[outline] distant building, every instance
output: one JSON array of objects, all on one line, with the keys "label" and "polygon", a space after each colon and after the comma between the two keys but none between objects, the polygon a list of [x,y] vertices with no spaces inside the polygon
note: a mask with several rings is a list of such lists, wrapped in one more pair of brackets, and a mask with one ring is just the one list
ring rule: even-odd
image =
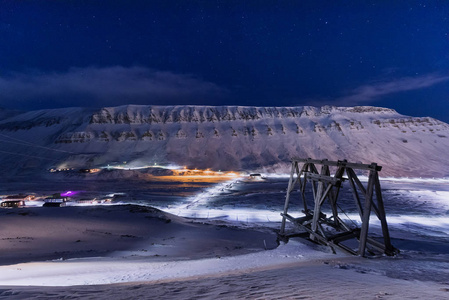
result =
[{"label": "distant building", "polygon": [[0,207],[5,208],[9,208],[24,207],[25,205],[25,201],[28,201],[34,199],[34,196],[32,195],[16,194],[18,195],[10,195],[4,198],[4,199],[5,200],[0,203]]},{"label": "distant building", "polygon": [[98,168],[82,168],[84,169],[80,169],[79,172],[82,173],[96,173],[100,171],[100,169]]},{"label": "distant building", "polygon": [[43,207],[61,207],[66,206],[67,198],[68,197],[61,197],[60,194],[56,194],[51,197],[48,197],[44,199],[44,202]]},{"label": "distant building", "polygon": [[253,173],[249,175],[250,179],[255,180],[260,180],[264,179],[261,174],[257,173]]},{"label": "distant building", "polygon": [[5,208],[13,208],[24,207],[25,205],[25,201],[23,200],[7,200],[0,203],[0,207]]}]

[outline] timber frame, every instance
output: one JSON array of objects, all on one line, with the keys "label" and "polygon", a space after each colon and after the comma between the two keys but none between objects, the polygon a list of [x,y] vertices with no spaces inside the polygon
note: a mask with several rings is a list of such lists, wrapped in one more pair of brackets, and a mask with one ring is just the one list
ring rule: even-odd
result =
[{"label": "timber frame", "polygon": [[[316,160],[308,158],[293,158],[290,176],[282,219],[280,234],[281,238],[288,238],[285,232],[286,220],[290,221],[308,234],[311,240],[329,246],[335,253],[335,247],[354,255],[366,256],[366,252],[373,254],[379,253],[391,256],[400,252],[391,245],[382,196],[378,173],[383,168],[375,163],[370,164],[350,163],[345,160],[341,161]],[[361,228],[355,226],[349,227],[338,215],[338,197],[341,185],[344,181],[348,181],[352,190],[352,194],[360,217]],[[290,197],[296,186],[300,186],[298,190],[302,200],[304,217],[295,218],[288,213]],[[369,220],[372,209],[382,225],[383,243],[368,236]],[[369,171],[368,183],[366,189],[357,176],[355,170]],[[332,211],[332,216],[326,217],[321,210],[326,198]],[[313,195],[313,204],[306,200],[306,186],[309,181]],[[331,175],[331,168],[337,170]],[[319,172],[317,165],[322,165]]]}]

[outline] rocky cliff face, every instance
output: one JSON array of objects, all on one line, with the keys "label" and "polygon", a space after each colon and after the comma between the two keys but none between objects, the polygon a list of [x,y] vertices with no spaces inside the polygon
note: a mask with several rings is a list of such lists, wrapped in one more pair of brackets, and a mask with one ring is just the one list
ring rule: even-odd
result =
[{"label": "rocky cliff face", "polygon": [[369,107],[361,107],[347,108],[326,106],[321,108],[311,107],[250,107],[228,106],[215,107],[205,106],[140,106],[130,105],[121,107],[103,108],[91,116],[90,124],[161,124],[184,123],[213,123],[227,121],[251,121],[275,119],[288,119],[306,117],[320,117],[337,113],[343,113],[348,112],[364,114],[398,114],[393,110],[385,108]]},{"label": "rocky cliff face", "polygon": [[290,157],[327,158],[331,160],[344,159],[366,163],[375,162],[383,166],[382,175],[411,176],[449,176],[449,160],[446,154],[449,144],[449,125],[428,117],[423,118],[403,116],[390,109],[374,107],[249,107],[227,106],[220,107],[200,106],[140,106],[131,105],[93,110],[75,108],[29,112],[3,119],[0,123],[2,162],[15,170],[63,165],[69,167],[99,166],[126,161],[128,165],[149,164],[177,164],[191,167],[227,170],[251,170],[286,171]]}]

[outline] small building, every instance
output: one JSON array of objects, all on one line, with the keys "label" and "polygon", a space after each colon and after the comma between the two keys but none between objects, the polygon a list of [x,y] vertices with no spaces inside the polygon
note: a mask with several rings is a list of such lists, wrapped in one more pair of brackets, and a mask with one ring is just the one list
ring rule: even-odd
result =
[{"label": "small building", "polygon": [[23,200],[7,200],[0,203],[0,207],[5,208],[13,208],[24,207],[25,205],[25,201]]},{"label": "small building", "polygon": [[27,200],[28,201],[34,199],[34,195],[17,194],[15,195],[10,195],[4,198],[2,202],[0,203],[0,207],[5,208],[11,208],[24,207]]},{"label": "small building", "polygon": [[78,171],[81,173],[96,173],[100,171],[100,169],[98,168],[83,168]]},{"label": "small building", "polygon": [[48,197],[44,199],[44,202],[43,207],[61,207],[66,206],[67,198],[65,197],[58,197],[52,196],[54,197]]},{"label": "small building", "polygon": [[98,202],[96,198],[91,199],[87,199],[83,198],[83,199],[76,200],[76,203],[81,204],[97,204]]},{"label": "small building", "polygon": [[257,173],[253,173],[249,175],[250,179],[255,180],[260,180],[264,179],[261,174]]}]

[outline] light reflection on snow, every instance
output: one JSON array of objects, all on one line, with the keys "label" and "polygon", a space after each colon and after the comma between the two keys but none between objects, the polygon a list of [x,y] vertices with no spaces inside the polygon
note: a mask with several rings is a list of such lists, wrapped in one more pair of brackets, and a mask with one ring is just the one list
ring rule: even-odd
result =
[{"label": "light reflection on snow", "polygon": [[177,209],[182,210],[190,209],[197,206],[201,204],[205,204],[211,199],[209,198],[215,197],[222,193],[227,189],[233,188],[231,187],[240,180],[238,178],[221,183],[206,189],[199,194],[192,197],[189,197],[188,202],[187,200],[188,204],[184,204],[177,208]]},{"label": "light reflection on snow", "polygon": [[[398,177],[383,177],[382,176],[381,181],[388,181],[406,183],[443,183],[448,184],[449,182],[449,178],[418,178]],[[367,182],[367,177],[366,180]]]},{"label": "light reflection on snow", "polygon": [[[426,215],[387,215],[387,223],[390,225],[396,225],[417,224],[421,226],[436,227],[442,229],[447,228],[447,232],[449,235],[449,218],[446,216],[438,216],[430,217]],[[355,222],[360,225],[361,224],[359,214],[347,214],[346,220]],[[380,221],[376,218],[375,214],[372,214],[370,220],[370,225],[377,226],[381,226]],[[344,220],[346,218],[341,218]]]},{"label": "light reflection on snow", "polygon": [[[258,209],[245,209],[241,208],[229,209],[216,209],[206,208],[182,209],[173,207],[171,208],[165,208],[164,211],[183,217],[210,219],[218,218],[229,221],[246,222],[281,222],[282,218],[279,211],[264,210]],[[439,216],[431,217],[424,215],[389,215],[387,218],[387,223],[391,226],[397,227],[399,225],[407,226],[407,224],[414,224],[423,227],[430,227],[434,229],[439,228],[437,229],[449,236],[449,218],[445,216]],[[346,214],[346,216],[341,216],[342,220],[350,226],[353,225],[361,226],[360,218],[358,214]],[[374,228],[380,229],[380,222],[373,213],[370,220],[370,225]],[[298,217],[303,216],[302,212],[291,212],[291,215]]]},{"label": "light reflection on snow", "polygon": [[25,201],[25,206],[28,207],[39,207],[43,206],[44,202],[43,201],[39,201],[33,200],[31,201]]},{"label": "light reflection on snow", "polygon": [[217,218],[226,220],[230,221],[245,222],[281,222],[282,218],[279,211],[262,210],[237,208],[235,209],[220,209],[200,208],[185,210],[178,208],[165,208],[164,211],[180,216],[186,217],[197,218],[212,219]]},{"label": "light reflection on snow", "polygon": [[[280,214],[282,210],[284,191],[278,190],[281,182],[275,184],[271,181],[256,183],[265,187],[260,191],[258,186],[254,186],[255,182],[251,182],[239,179],[227,181],[213,186],[194,196],[190,197],[187,204],[165,207],[160,209],[173,214],[185,217],[211,219],[220,219],[239,223],[263,222],[276,223],[281,222],[282,218]],[[387,207],[387,222],[391,230],[396,230],[416,232],[416,228],[421,228],[431,235],[437,235],[443,237],[449,236],[449,219],[446,212],[449,207],[449,188],[441,184],[448,182],[448,179],[432,179],[406,178],[402,180],[398,179],[391,180],[387,178],[382,180],[386,188],[383,193]],[[340,216],[348,226],[361,226],[361,220],[357,212],[352,211],[345,214],[341,212]],[[373,211],[370,220],[370,229],[381,233],[381,224]],[[295,217],[303,216],[302,212],[289,210],[290,214]],[[277,204],[272,200],[273,196],[270,192],[277,192]],[[288,179],[284,176],[266,176],[266,178],[279,178]],[[255,195],[260,195],[260,202],[254,203]],[[331,212],[323,211],[326,215],[331,216]],[[361,180],[365,182],[368,178],[362,176]],[[285,180],[285,187],[289,181]],[[231,201],[228,206],[227,201]],[[296,207],[292,209],[302,209]]]},{"label": "light reflection on snow", "polygon": [[449,208],[449,191],[437,191],[419,190],[417,191],[415,190],[408,191],[414,199],[422,201],[429,201],[433,203],[437,203],[448,208]]},{"label": "light reflection on snow", "polygon": [[287,179],[291,176],[288,174],[262,174],[262,177],[273,178],[287,178]]},{"label": "light reflection on snow", "polygon": [[417,224],[425,226],[433,227],[437,227],[441,229],[448,228],[447,232],[449,235],[449,218],[446,216],[437,216],[431,217],[424,215],[402,215],[400,216],[389,216],[387,221],[391,224]]}]

